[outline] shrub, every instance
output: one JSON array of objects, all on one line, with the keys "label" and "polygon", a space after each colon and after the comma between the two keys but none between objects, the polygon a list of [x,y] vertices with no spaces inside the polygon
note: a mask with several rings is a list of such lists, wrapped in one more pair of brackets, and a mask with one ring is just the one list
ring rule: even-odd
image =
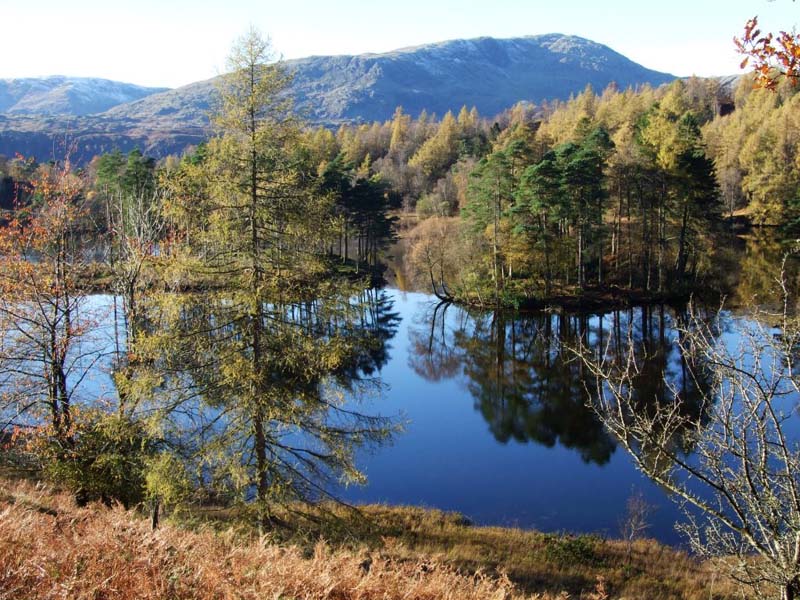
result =
[{"label": "shrub", "polygon": [[65,486],[73,492],[79,504],[99,500],[105,503],[120,502],[127,508],[142,501],[145,497],[146,485],[145,473],[148,460],[154,453],[154,444],[147,434],[142,424],[123,415],[91,411],[76,415],[72,433],[66,440],[44,435],[36,443],[37,452],[44,465],[45,473],[58,484]]}]

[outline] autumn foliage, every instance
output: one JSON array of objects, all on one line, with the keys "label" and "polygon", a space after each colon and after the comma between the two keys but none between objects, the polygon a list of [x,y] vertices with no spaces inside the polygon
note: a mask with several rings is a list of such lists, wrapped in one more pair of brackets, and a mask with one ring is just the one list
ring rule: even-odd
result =
[{"label": "autumn foliage", "polygon": [[744,34],[742,38],[734,37],[734,42],[739,52],[745,57],[741,63],[741,68],[745,68],[749,65],[753,67],[757,85],[769,89],[775,89],[784,76],[792,85],[796,85],[800,79],[800,33],[781,31],[777,36],[772,33],[762,33],[758,26],[758,18],[754,17],[746,23]]},{"label": "autumn foliage", "polygon": [[2,409],[17,415],[24,424],[41,423],[42,415],[63,443],[67,440],[70,428],[74,382],[82,380],[86,369],[85,361],[77,360],[77,345],[97,324],[87,311],[78,310],[85,302],[82,287],[84,274],[87,267],[83,245],[87,242],[80,228],[85,215],[84,183],[71,169],[68,160],[64,164],[38,168],[30,184],[32,195],[28,201],[19,202],[0,229],[0,398]]},{"label": "autumn foliage", "polygon": [[310,557],[295,547],[281,547],[259,541],[243,542],[231,533],[217,535],[212,532],[190,533],[168,526],[153,532],[145,520],[136,519],[122,509],[105,510],[95,507],[76,509],[67,497],[51,496],[41,489],[16,489],[0,503],[0,599],[27,598],[111,599],[116,598],[225,599],[296,598],[311,599],[500,600],[524,598],[506,578],[459,574],[455,570],[432,561],[399,561],[372,553],[335,550],[320,542]]}]

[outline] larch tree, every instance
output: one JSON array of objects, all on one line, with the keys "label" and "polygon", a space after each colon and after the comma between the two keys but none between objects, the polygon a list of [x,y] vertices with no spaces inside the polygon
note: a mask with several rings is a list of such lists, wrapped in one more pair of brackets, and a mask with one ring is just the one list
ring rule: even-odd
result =
[{"label": "larch tree", "polygon": [[409,160],[409,167],[419,167],[424,175],[435,182],[458,158],[458,142],[460,134],[460,127],[452,112],[448,111],[443,118],[435,134],[426,141]]},{"label": "larch tree", "polygon": [[190,437],[208,478],[231,485],[244,499],[254,499],[259,523],[263,528],[274,524],[273,503],[326,495],[320,479],[362,480],[352,461],[356,446],[381,440],[391,431],[388,421],[344,407],[346,393],[353,383],[340,377],[369,345],[369,335],[356,326],[359,306],[350,300],[354,287],[344,288],[328,278],[327,252],[336,232],[332,197],[319,193],[316,172],[301,144],[303,137],[285,92],[291,78],[272,59],[270,43],[253,30],[236,42],[229,63],[229,73],[223,77],[213,122],[217,130],[197,165],[187,160],[174,178],[168,212],[184,229],[185,280],[181,285],[198,291],[156,297],[150,306],[151,335],[139,347],[164,376],[154,392],[172,413],[168,420],[177,432],[183,424],[174,415],[178,405],[191,406],[196,426]]}]

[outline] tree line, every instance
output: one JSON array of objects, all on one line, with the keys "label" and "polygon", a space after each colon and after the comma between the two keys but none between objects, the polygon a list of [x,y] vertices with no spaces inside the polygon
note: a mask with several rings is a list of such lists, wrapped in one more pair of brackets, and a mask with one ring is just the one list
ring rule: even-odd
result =
[{"label": "tree line", "polygon": [[[730,107],[715,81],[679,80],[664,88],[620,91],[612,87],[598,95],[590,89],[543,115],[511,123],[490,140],[492,150],[475,161],[465,177],[456,164],[432,192],[458,181],[455,204],[433,213],[425,195],[416,206],[421,222],[411,234],[410,256],[422,278],[441,296],[483,304],[528,304],[559,297],[576,297],[597,289],[642,293],[651,297],[685,293],[709,279],[725,236],[724,217],[737,216],[758,225],[774,225],[786,236],[795,231],[798,188],[796,94],[787,84],[776,94],[764,89],[753,90],[751,80],[742,80]],[[721,116],[721,107],[733,111]]]},{"label": "tree line", "polygon": [[[712,275],[716,251],[723,246],[723,218],[737,217],[759,225],[778,226],[786,236],[796,231],[799,189],[797,95],[787,80],[774,91],[754,88],[752,78],[745,76],[732,91],[715,80],[683,79],[661,88],[586,90],[568,101],[537,106],[521,103],[490,120],[464,106],[458,114],[408,116],[399,106],[388,122],[325,128],[299,128],[294,143],[303,160],[305,176],[314,179],[320,192],[331,196],[337,220],[337,237],[328,243],[327,252],[358,269],[375,267],[391,240],[397,215],[416,215],[420,224],[407,233],[409,261],[418,280],[440,296],[482,304],[532,304],[559,297],[579,297],[596,291],[659,297],[695,290]],[[203,145],[184,157],[167,157],[158,164],[137,152],[125,157],[117,152],[95,158],[86,168],[93,190],[98,223],[108,194],[141,193],[166,186],[191,168],[201,172],[206,149]],[[29,179],[36,166],[18,159],[0,163],[7,189]]]}]

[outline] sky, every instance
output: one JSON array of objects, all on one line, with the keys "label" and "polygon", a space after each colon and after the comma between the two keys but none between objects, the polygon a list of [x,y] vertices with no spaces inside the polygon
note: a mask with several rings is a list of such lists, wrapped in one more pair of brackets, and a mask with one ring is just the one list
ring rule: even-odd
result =
[{"label": "sky", "polygon": [[556,32],[581,36],[606,45],[649,68],[681,76],[738,74],[740,61],[732,42],[733,35],[740,35],[747,20],[757,14],[763,31],[793,30],[800,21],[800,3],[789,0],[675,0],[656,2],[641,0],[402,0],[390,3],[379,0],[135,0],[0,0],[0,78],[58,75],[99,77],[149,86],[176,87],[224,73],[225,59],[234,41],[252,26],[271,38],[276,55],[287,59],[315,55],[384,52],[398,48],[451,39],[487,36],[503,38]]}]

